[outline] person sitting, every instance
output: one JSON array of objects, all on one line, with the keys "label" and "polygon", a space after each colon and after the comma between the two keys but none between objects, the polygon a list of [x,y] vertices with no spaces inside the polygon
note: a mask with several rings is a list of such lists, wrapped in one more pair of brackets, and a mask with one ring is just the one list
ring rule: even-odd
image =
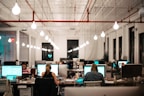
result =
[{"label": "person sitting", "polygon": [[22,74],[30,74],[30,69],[27,68],[27,65],[24,61],[22,64]]},{"label": "person sitting", "polygon": [[44,72],[42,72],[42,78],[53,78],[56,85],[59,85],[59,80],[57,80],[57,78],[55,74],[56,73],[54,73],[49,70],[51,70],[51,66],[52,65],[48,64],[46,66],[46,71]]},{"label": "person sitting", "polygon": [[103,75],[100,73],[98,71],[97,65],[93,64],[92,63],[91,72],[87,72],[85,76],[84,75],[84,80],[82,81],[102,81],[102,85],[104,85],[105,82],[104,79]]}]

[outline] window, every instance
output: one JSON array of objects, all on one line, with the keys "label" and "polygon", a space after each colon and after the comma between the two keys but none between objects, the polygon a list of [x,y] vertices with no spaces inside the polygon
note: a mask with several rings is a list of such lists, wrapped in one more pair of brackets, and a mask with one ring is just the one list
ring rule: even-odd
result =
[{"label": "window", "polygon": [[123,36],[119,37],[119,59],[123,59],[121,58],[122,56],[122,37]]},{"label": "window", "polygon": [[49,43],[42,43],[42,48],[46,49],[47,50],[42,50],[42,60],[53,61],[53,56],[54,58],[53,53],[53,46]]},{"label": "window", "polygon": [[116,39],[113,39],[113,59],[116,59]]},{"label": "window", "polygon": [[78,50],[70,52],[68,52],[70,50],[75,48],[79,46],[79,41],[77,40],[67,40],[67,54],[67,58],[71,59],[80,57],[78,56],[79,54],[78,55],[79,51]]}]

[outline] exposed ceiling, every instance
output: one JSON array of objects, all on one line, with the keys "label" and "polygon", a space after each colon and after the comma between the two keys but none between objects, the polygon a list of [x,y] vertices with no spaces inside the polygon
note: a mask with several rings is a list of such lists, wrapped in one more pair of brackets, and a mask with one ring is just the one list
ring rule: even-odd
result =
[{"label": "exposed ceiling", "polygon": [[[5,23],[9,25],[17,27],[30,29],[31,24],[33,19],[35,20],[38,28],[36,31],[43,29],[43,30],[52,34],[60,34],[70,32],[78,32],[85,31],[100,32],[103,30],[105,31],[112,27],[113,23],[113,21],[117,20],[118,21],[124,20],[131,17],[128,16],[139,11],[138,10],[142,5],[143,0],[17,0],[17,1],[21,9],[21,11],[20,15],[16,16],[12,14],[11,10],[14,5],[16,1],[16,0],[0,0],[0,22]],[[81,29],[84,28],[83,30]]]}]

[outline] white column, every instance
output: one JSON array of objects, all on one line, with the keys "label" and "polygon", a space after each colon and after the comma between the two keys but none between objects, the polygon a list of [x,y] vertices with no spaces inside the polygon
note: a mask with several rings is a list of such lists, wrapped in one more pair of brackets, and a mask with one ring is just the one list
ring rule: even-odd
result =
[{"label": "white column", "polygon": [[29,42],[28,40],[29,44],[29,58],[28,56],[29,60],[29,65],[28,63],[29,67],[32,67],[31,64],[31,55],[32,57],[31,52],[31,36],[29,35],[28,34],[29,38]]},{"label": "white column", "polygon": [[[18,29],[16,32],[16,40],[17,40],[16,44],[17,42],[16,47],[16,58],[19,62],[20,58],[20,31]],[[19,64],[19,63],[18,62],[18,64]]]}]

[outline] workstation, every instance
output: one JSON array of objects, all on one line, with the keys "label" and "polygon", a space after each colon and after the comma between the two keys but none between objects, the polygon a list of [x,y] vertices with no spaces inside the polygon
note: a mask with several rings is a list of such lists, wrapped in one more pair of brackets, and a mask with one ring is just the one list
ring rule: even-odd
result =
[{"label": "workstation", "polygon": [[[50,82],[54,81],[57,85],[55,91],[51,91],[51,93],[58,93],[54,95],[69,96],[82,96],[86,95],[95,96],[114,96],[118,95],[125,96],[143,96],[144,94],[143,90],[144,78],[144,26],[144,1],[142,0],[9,0],[1,0],[0,3],[0,70],[0,95],[5,96],[38,96],[38,94],[48,92],[48,91],[39,92],[46,84],[51,86]],[[46,72],[47,63],[51,65],[50,71],[54,73],[54,75],[59,82],[58,86],[55,80],[51,81],[43,78],[43,73]],[[87,74],[93,71],[91,66],[96,66],[97,70],[96,74],[99,73],[99,76],[103,76],[101,80],[86,80]],[[50,88],[45,86],[45,89]]]}]

